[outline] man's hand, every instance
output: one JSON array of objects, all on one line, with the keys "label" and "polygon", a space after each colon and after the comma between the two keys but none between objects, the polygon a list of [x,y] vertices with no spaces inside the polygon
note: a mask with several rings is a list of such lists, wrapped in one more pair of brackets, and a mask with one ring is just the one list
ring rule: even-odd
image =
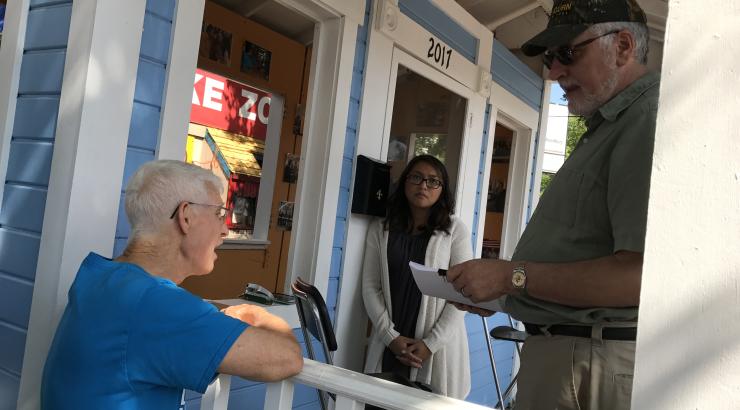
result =
[{"label": "man's hand", "polygon": [[448,301],[450,303],[458,309],[464,311],[479,315],[484,317],[488,317],[497,312],[485,309],[474,306]]},{"label": "man's hand", "polygon": [[283,319],[268,312],[263,308],[255,305],[245,304],[230,306],[221,311],[227,315],[242,321],[252,326],[267,329],[286,334],[292,335],[292,330],[288,324]]},{"label": "man's hand", "polygon": [[512,262],[500,260],[488,259],[475,259],[456,265],[449,269],[446,276],[448,281],[452,283],[455,289],[475,303],[492,300],[511,292],[512,288],[511,281],[511,276],[514,266]]}]

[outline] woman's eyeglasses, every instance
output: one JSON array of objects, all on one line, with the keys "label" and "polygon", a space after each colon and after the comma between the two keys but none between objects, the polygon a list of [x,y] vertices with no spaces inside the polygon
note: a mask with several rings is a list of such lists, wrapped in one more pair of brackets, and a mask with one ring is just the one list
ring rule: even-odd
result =
[{"label": "woman's eyeglasses", "polygon": [[615,30],[578,43],[572,46],[567,45],[561,46],[553,50],[549,50],[545,51],[542,57],[544,65],[550,70],[555,59],[562,64],[567,66],[573,64],[575,60],[575,53],[578,49],[583,47],[602,37],[618,33],[622,30]]},{"label": "woman's eyeglasses", "polygon": [[[218,218],[223,221],[228,213],[229,209],[221,205],[212,204],[194,203],[196,202],[184,201],[190,205],[194,205],[210,207],[215,207],[219,208],[218,211]],[[173,212],[169,218],[173,220],[180,206],[178,205]]]},{"label": "woman's eyeglasses", "polygon": [[442,181],[439,179],[433,177],[425,178],[420,175],[415,174],[411,174],[406,177],[406,181],[414,185],[420,185],[425,181],[427,188],[434,189],[439,189],[442,185]]}]

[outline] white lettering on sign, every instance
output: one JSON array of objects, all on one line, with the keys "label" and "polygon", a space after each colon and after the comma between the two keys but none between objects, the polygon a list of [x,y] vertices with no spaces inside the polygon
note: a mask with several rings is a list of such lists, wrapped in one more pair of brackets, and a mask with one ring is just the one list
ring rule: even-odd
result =
[{"label": "white lettering on sign", "polygon": [[208,77],[206,77],[205,89],[204,94],[203,107],[211,109],[218,111],[222,111],[222,105],[220,101],[223,99],[224,82]]},{"label": "white lettering on sign", "polygon": [[434,61],[437,64],[446,69],[450,68],[449,67],[450,61],[452,54],[452,49],[447,48],[447,46],[442,44],[438,41],[436,41],[434,37],[431,37],[427,40],[431,43],[427,52],[427,58]]},{"label": "white lettering on sign", "polygon": [[[192,104],[199,105],[201,105],[196,89],[194,87],[193,92],[192,100]],[[196,73],[195,75],[194,86],[201,81],[204,77],[202,74],[198,74]]]},{"label": "white lettering on sign", "polygon": [[[271,102],[270,95],[242,84],[198,70],[194,76],[191,116],[193,122],[205,124],[232,131],[256,132],[259,136],[265,132],[264,126],[268,124],[269,113]],[[260,131],[245,131],[246,124],[234,122],[234,117],[259,124]]]},{"label": "white lettering on sign", "polygon": [[269,97],[264,97],[259,101],[258,110],[259,119],[263,124],[268,124],[268,117],[265,113],[266,109],[266,107],[269,107],[271,103],[271,98]]},{"label": "white lettering on sign", "polygon": [[245,103],[240,107],[239,112],[239,116],[248,120],[253,121],[256,119],[256,113],[250,111],[257,101],[258,96],[256,93],[249,91],[245,89],[241,89],[241,96],[246,98]]}]

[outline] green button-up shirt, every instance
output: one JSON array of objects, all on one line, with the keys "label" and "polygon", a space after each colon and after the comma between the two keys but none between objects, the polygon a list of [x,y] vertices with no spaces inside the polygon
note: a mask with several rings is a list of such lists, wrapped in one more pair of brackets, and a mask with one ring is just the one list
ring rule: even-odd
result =
[{"label": "green button-up shirt", "polygon": [[[611,255],[620,250],[643,252],[659,90],[659,74],[650,73],[640,78],[610,100],[586,121],[587,130],[568,159],[554,177],[541,199],[516,248],[512,260],[540,262],[569,262],[593,259]],[[523,295],[507,297],[505,306],[507,311],[518,320],[536,324],[579,323],[588,324],[609,321],[636,321],[638,308],[577,308],[548,302]]]}]

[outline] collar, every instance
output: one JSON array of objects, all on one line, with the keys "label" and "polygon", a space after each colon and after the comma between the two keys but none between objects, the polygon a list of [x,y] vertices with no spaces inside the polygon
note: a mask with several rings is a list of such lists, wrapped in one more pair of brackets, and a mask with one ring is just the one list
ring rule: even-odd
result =
[{"label": "collar", "polygon": [[[612,122],[616,120],[619,115],[636,101],[641,96],[651,88],[659,84],[660,80],[660,74],[653,72],[648,72],[628,86],[606,103],[599,108],[598,112],[603,119]],[[591,123],[597,115],[594,115],[586,121]]]}]

